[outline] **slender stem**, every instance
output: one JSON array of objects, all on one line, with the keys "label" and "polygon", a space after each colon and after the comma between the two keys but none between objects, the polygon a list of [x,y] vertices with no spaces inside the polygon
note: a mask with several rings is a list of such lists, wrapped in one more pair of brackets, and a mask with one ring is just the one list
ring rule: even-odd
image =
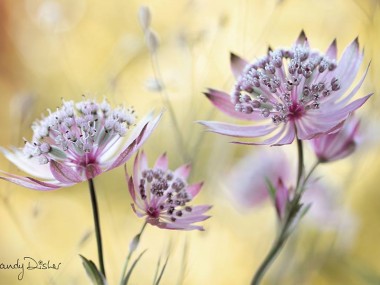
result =
[{"label": "slender stem", "polygon": [[286,215],[280,232],[277,238],[273,244],[269,252],[260,266],[256,272],[252,280],[251,285],[259,285],[264,275],[269,268],[269,267],[275,259],[289,236],[288,231],[299,209],[299,202],[301,195],[298,189],[300,185],[301,179],[303,175],[304,167],[303,145],[301,140],[297,139],[298,159],[298,168],[296,190],[295,196],[290,203],[289,208]]},{"label": "slender stem", "polygon": [[131,246],[127,257],[122,270],[121,279],[120,284],[123,284],[124,277],[126,273],[126,271],[128,267],[129,262],[133,253],[137,247],[141,236],[147,224],[147,222],[145,221],[139,233],[133,238],[132,243],[136,242],[135,246]]},{"label": "slender stem", "polygon": [[97,247],[98,253],[99,262],[100,270],[104,277],[106,277],[104,263],[103,259],[102,240],[101,236],[100,223],[98,209],[97,201],[96,197],[94,184],[93,179],[88,179],[89,185],[89,189],[90,193],[93,212],[94,223],[95,227],[95,231],[97,243]]},{"label": "slender stem", "polygon": [[299,188],[301,179],[303,174],[304,166],[303,149],[303,147],[302,140],[301,140],[297,138],[297,142],[298,158],[298,168],[297,177],[296,188],[296,192],[300,190],[297,189]]},{"label": "slender stem", "polygon": [[161,74],[156,53],[152,51],[151,56],[151,60],[152,66],[156,81],[158,81],[161,86],[161,93],[163,101],[167,108],[169,112],[169,114],[173,124],[174,130],[176,132],[176,136],[175,137],[177,140],[178,147],[183,160],[185,161],[189,161],[190,159],[186,149],[185,144],[179,123],[178,122],[175,114],[174,109],[169,99],[169,97],[166,91],[166,86],[164,85],[163,78]]},{"label": "slender stem", "polygon": [[305,188],[304,187],[306,183],[309,179],[311,175],[320,163],[320,162],[318,159],[313,165],[309,172],[303,181],[302,186],[300,190],[301,193],[303,193]]}]

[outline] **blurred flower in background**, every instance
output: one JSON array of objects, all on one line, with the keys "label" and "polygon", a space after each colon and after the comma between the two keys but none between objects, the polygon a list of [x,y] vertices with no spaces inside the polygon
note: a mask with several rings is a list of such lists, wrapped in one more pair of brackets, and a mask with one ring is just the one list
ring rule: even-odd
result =
[{"label": "blurred flower in background", "polygon": [[356,117],[350,116],[345,123],[341,130],[334,133],[320,136],[309,141],[314,151],[320,162],[327,162],[342,159],[346,157],[355,151],[356,147],[359,128],[360,122]]}]

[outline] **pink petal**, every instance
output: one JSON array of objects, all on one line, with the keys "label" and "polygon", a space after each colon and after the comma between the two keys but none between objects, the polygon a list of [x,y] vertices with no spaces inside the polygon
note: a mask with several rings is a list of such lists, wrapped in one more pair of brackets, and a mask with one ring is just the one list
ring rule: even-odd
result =
[{"label": "pink petal", "polygon": [[99,165],[95,164],[90,164],[86,166],[86,170],[85,171],[87,179],[91,179],[99,175],[103,172]]},{"label": "pink petal", "polygon": [[159,157],[155,163],[154,168],[158,168],[164,170],[165,172],[168,168],[168,159],[166,153],[165,153]]},{"label": "pink petal", "polygon": [[[275,145],[278,141],[283,135],[283,134],[287,129],[287,124],[284,124],[280,131],[275,134],[269,138],[263,141],[259,142],[231,142],[236,144],[251,145]],[[290,144],[292,142],[291,140]]]},{"label": "pink petal", "polygon": [[0,152],[2,152],[6,158],[10,161],[21,170],[27,173],[32,176],[43,179],[53,179],[55,178],[51,175],[50,170],[48,164],[42,164],[42,165],[35,161],[26,157],[23,152],[18,149],[14,148],[13,148],[11,152],[4,148],[0,147]]},{"label": "pink petal", "polygon": [[212,89],[208,89],[208,92],[204,93],[208,99],[212,102],[213,105],[226,114],[233,117],[238,119],[251,120],[261,120],[266,119],[258,113],[254,112],[250,114],[246,114],[241,112],[237,112],[235,109],[235,105],[231,102],[231,97],[227,93],[220,91]]},{"label": "pink petal", "polygon": [[336,60],[337,56],[337,43],[335,38],[332,43],[330,45],[325,54],[326,54],[326,56],[330,58],[331,59],[332,59]]},{"label": "pink petal", "polygon": [[180,217],[177,218],[176,223],[181,224],[188,224],[195,223],[199,222],[204,221],[210,218],[212,216],[204,215],[194,215],[191,213],[188,214],[188,215]]},{"label": "pink petal", "polygon": [[305,30],[302,30],[296,41],[296,44],[298,45],[302,45],[306,44],[304,45],[309,46],[306,35],[304,31]]},{"label": "pink petal", "polygon": [[203,182],[199,182],[201,183],[198,183],[191,185],[187,187],[187,192],[190,193],[192,198],[194,198],[200,191],[204,183]]},{"label": "pink petal", "polygon": [[370,65],[370,63],[369,63],[365,72],[362,77],[358,83],[349,94],[345,97],[341,101],[337,102],[337,104],[346,105],[351,99],[358,91],[361,87],[363,82],[367,75]]},{"label": "pink petal", "polygon": [[229,136],[240,137],[252,138],[266,135],[270,133],[278,127],[273,124],[269,124],[260,126],[247,126],[235,125],[226,123],[211,121],[199,121],[199,123],[207,127],[209,131]]},{"label": "pink petal", "polygon": [[289,196],[289,192],[288,190],[283,184],[282,180],[280,178],[279,183],[279,184],[277,188],[275,199],[275,204],[278,215],[281,220],[284,217]]},{"label": "pink petal", "polygon": [[196,206],[192,206],[192,212],[191,212],[193,215],[198,214],[196,215],[200,215],[206,212],[212,208],[212,206],[208,205],[200,205]]},{"label": "pink petal", "polygon": [[43,181],[39,181],[33,178],[29,177],[24,177],[11,174],[1,171],[1,173],[3,173],[8,176],[0,176],[0,179],[28,188],[36,190],[40,190],[44,191],[55,190],[64,187],[69,186],[71,185],[62,185],[54,184],[47,182]]},{"label": "pink petal", "polygon": [[136,195],[133,179],[131,176],[128,180],[128,176],[127,175],[128,187],[129,191],[131,196],[134,202],[135,200],[136,202]]},{"label": "pink petal", "polygon": [[295,127],[293,123],[289,124],[288,128],[284,137],[275,144],[273,145],[278,146],[279,146],[287,144],[291,144],[293,141],[295,137]]},{"label": "pink petal", "polygon": [[359,53],[359,47],[358,38],[356,38],[345,50],[339,63],[336,69],[334,74],[336,78],[340,80],[340,89],[338,93],[343,94],[353,82],[357,74],[363,58],[363,53]]},{"label": "pink petal", "polygon": [[347,117],[349,114],[350,113],[361,107],[373,94],[374,93],[372,93],[368,95],[358,99],[352,102],[348,105],[340,109],[336,110],[335,110],[333,114],[331,114],[331,117],[343,117],[343,116]]},{"label": "pink petal", "polygon": [[183,165],[178,168],[174,171],[174,175],[186,180],[188,177],[191,171],[191,165],[189,164],[185,164],[187,165]]},{"label": "pink petal", "polygon": [[[137,184],[138,182],[140,178],[139,179],[140,167],[139,169],[140,165],[140,153],[138,152],[135,158],[133,168],[133,177],[135,178],[134,180]],[[135,188],[138,189],[138,185],[135,185]],[[126,168],[125,169],[126,171]],[[127,172],[126,173],[127,175]]]},{"label": "pink petal", "polygon": [[202,226],[192,225],[187,224],[183,225],[178,224],[174,223],[163,223],[159,222],[161,223],[156,224],[156,226],[163,229],[174,230],[197,230],[204,231],[204,229]]},{"label": "pink petal", "polygon": [[240,57],[233,53],[230,53],[230,57],[231,69],[234,75],[235,79],[239,79],[240,76],[243,72],[245,67],[247,66],[248,62]]},{"label": "pink petal", "polygon": [[107,169],[108,170],[110,170],[123,164],[131,157],[136,150],[136,141],[134,141],[124,149],[117,157]]},{"label": "pink petal", "polygon": [[142,151],[140,156],[139,163],[139,167],[141,171],[148,169],[149,169],[147,156],[146,155],[144,151]]},{"label": "pink petal", "polygon": [[110,170],[123,164],[140,148],[152,133],[153,131],[157,126],[160,119],[161,119],[162,113],[160,113],[155,119],[148,122],[143,126],[140,132],[136,137],[134,141],[129,144],[113,162],[111,162],[111,165],[106,170]]},{"label": "pink petal", "polygon": [[71,168],[63,164],[53,160],[51,160],[49,164],[50,164],[50,168],[51,172],[55,178],[59,181],[63,183],[78,183],[84,180],[78,173]]}]

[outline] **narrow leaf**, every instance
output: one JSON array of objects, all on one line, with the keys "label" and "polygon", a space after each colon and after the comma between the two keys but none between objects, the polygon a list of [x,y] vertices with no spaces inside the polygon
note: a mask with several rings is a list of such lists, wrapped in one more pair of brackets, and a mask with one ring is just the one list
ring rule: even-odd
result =
[{"label": "narrow leaf", "polygon": [[276,190],[271,181],[267,178],[265,178],[267,186],[267,190],[270,197],[273,203],[275,203],[276,199]]},{"label": "narrow leaf", "polygon": [[104,276],[103,275],[97,268],[93,261],[87,259],[81,255],[80,256],[82,260],[82,263],[86,271],[86,272],[90,279],[93,285],[107,285],[107,282]]},{"label": "narrow leaf", "polygon": [[158,277],[154,284],[157,285],[159,285],[160,282],[166,268],[169,257],[169,255],[166,259],[164,264]]},{"label": "narrow leaf", "polygon": [[147,250],[144,250],[136,259],[129,270],[122,283],[123,285],[127,285],[131,275],[133,271],[133,270],[143,255]]}]

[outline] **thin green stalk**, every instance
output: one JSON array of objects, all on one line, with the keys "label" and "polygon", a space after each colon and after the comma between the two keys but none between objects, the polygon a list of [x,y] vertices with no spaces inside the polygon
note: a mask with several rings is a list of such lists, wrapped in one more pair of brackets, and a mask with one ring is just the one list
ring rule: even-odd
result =
[{"label": "thin green stalk", "polygon": [[320,163],[320,162],[318,159],[313,165],[308,174],[305,178],[302,184],[302,186],[299,191],[302,193],[304,192],[305,188],[306,187],[304,187],[306,183],[310,177],[311,175]]},{"label": "thin green stalk", "polygon": [[304,167],[303,145],[301,140],[297,139],[298,159],[298,171],[296,185],[296,192],[295,196],[291,202],[289,209],[284,220],[284,223],[278,236],[264,260],[256,272],[252,280],[251,285],[259,285],[264,275],[279,253],[286,241],[289,236],[288,230],[292,224],[293,220],[297,213],[299,209],[299,201],[301,197],[299,192],[297,191],[299,187],[301,179],[303,175]]},{"label": "thin green stalk", "polygon": [[151,54],[151,60],[153,71],[154,72],[156,81],[158,81],[161,86],[161,93],[163,101],[167,108],[173,124],[174,130],[176,134],[175,138],[177,139],[178,148],[180,149],[180,153],[184,162],[186,162],[190,160],[190,158],[185,147],[185,145],[182,133],[174,111],[174,109],[168,97],[161,73],[159,67],[157,56],[154,52],[152,53]]},{"label": "thin green stalk", "polygon": [[302,140],[301,140],[297,138],[297,142],[298,158],[298,166],[297,177],[296,188],[296,192],[300,191],[299,190],[300,182],[303,175],[304,169],[304,164],[303,151],[303,147]]},{"label": "thin green stalk", "polygon": [[95,231],[97,243],[97,249],[98,253],[99,263],[100,270],[104,277],[105,278],[106,277],[104,263],[103,259],[102,240],[101,235],[100,224],[98,208],[93,179],[89,179],[88,181],[89,185],[89,189],[90,193],[93,212],[94,223],[95,227]]},{"label": "thin green stalk", "polygon": [[147,224],[145,221],[139,233],[133,238],[132,243],[136,242],[138,243],[134,246],[131,246],[127,257],[124,265],[122,271],[120,282],[121,285],[123,284],[124,277],[130,261],[131,257],[133,253],[137,247],[141,236]]}]

